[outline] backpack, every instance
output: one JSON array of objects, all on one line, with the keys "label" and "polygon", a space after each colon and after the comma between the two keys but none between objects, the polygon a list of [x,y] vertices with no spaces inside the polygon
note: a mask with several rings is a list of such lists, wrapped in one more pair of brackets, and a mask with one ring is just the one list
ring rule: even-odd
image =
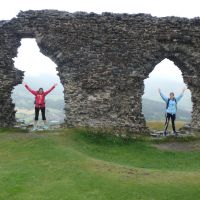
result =
[{"label": "backpack", "polygon": [[[166,104],[166,109],[168,109],[170,98],[168,98],[168,100]],[[175,101],[176,105],[176,111],[177,109],[177,102],[176,98],[172,99]]]}]

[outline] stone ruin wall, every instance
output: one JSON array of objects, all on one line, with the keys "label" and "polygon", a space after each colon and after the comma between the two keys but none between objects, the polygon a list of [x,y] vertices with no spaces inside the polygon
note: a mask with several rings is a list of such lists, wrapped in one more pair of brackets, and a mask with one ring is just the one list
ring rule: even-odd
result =
[{"label": "stone ruin wall", "polygon": [[182,72],[184,80],[192,94],[193,107],[191,124],[193,128],[200,129],[200,42],[200,18],[195,18],[191,19],[174,17],[169,17],[159,18],[144,14],[134,14],[136,15],[123,14],[103,13],[100,15],[93,13],[86,13],[82,12],[72,13],[50,10],[32,11],[20,12],[17,17],[7,21],[0,21],[0,126],[3,127],[13,126],[15,122],[15,111],[13,102],[12,104],[11,94],[14,87],[22,82],[23,78],[23,72],[15,68],[13,58],[17,57],[17,52],[22,38],[35,38],[41,52],[57,64],[58,75],[64,87],[65,109],[66,117],[65,122],[68,127],[82,126],[103,128],[134,133],[148,133],[144,117],[142,113],[142,105],[141,100],[144,90],[144,80],[158,63],[167,58],[174,62]]}]

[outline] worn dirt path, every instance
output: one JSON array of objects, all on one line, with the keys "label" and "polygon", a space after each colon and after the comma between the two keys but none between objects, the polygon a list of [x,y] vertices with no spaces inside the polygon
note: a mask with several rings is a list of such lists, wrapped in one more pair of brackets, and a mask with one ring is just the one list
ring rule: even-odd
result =
[{"label": "worn dirt path", "polygon": [[158,144],[152,145],[154,146],[161,150],[176,151],[200,151],[200,140],[196,141],[186,142],[171,142]]}]

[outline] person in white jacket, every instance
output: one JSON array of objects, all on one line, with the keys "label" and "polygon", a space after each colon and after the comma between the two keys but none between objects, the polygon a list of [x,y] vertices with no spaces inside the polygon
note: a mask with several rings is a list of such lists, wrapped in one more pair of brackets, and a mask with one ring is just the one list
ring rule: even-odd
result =
[{"label": "person in white jacket", "polygon": [[165,137],[167,134],[167,130],[169,123],[170,119],[171,119],[173,131],[174,134],[177,135],[175,124],[176,115],[177,109],[177,104],[183,96],[184,92],[185,92],[186,88],[184,88],[181,93],[178,97],[175,97],[174,93],[172,91],[169,95],[169,98],[164,95],[159,88],[158,90],[161,97],[166,103],[166,108],[165,113],[166,111],[165,115],[166,117],[165,124],[164,133]]}]

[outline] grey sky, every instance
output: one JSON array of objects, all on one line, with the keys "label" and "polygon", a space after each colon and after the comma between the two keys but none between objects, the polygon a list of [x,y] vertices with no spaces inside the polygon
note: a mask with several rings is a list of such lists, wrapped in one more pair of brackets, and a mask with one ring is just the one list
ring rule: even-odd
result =
[{"label": "grey sky", "polygon": [[65,10],[70,12],[79,11],[83,11],[100,13],[105,11],[121,13],[125,12],[130,13],[149,13],[155,16],[163,16],[172,15],[186,17],[192,18],[190,17],[200,16],[199,8],[200,2],[199,0],[6,0],[1,3],[0,12],[0,19],[9,19],[15,16],[20,10],[39,9],[52,9]]}]

